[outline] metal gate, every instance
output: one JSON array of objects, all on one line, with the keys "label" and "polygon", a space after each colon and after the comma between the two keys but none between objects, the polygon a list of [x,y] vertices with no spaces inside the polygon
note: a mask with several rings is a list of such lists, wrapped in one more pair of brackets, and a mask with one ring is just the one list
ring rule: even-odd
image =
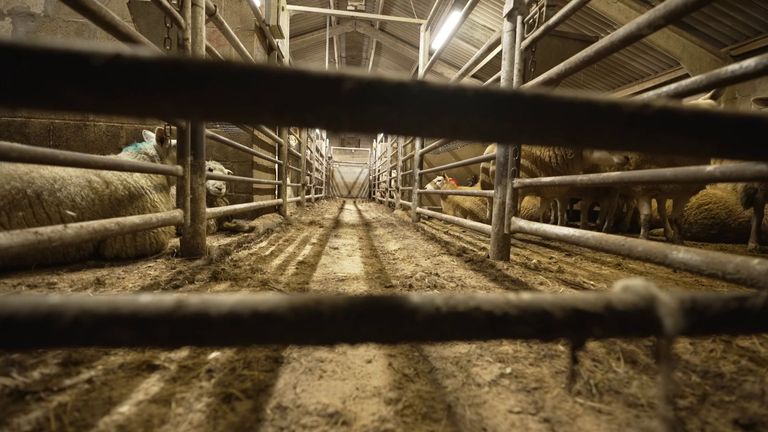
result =
[{"label": "metal gate", "polygon": [[331,176],[331,181],[330,183],[332,196],[346,198],[366,198],[368,191],[369,166],[368,162],[370,150],[366,149],[338,147],[332,147]]}]

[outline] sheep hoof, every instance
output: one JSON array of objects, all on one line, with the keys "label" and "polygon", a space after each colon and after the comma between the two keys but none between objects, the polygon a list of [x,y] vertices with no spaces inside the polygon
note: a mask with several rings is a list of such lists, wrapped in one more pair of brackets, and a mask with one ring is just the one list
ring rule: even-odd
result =
[{"label": "sheep hoof", "polygon": [[747,251],[751,253],[761,253],[765,251],[765,250],[760,244],[752,242],[749,242],[747,246]]}]

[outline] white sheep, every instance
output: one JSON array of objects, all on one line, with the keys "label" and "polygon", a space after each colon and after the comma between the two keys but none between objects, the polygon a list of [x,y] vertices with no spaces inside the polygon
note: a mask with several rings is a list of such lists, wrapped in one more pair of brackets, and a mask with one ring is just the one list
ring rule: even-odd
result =
[{"label": "white sheep", "polygon": [[[453,216],[484,223],[490,223],[487,213],[487,199],[482,197],[451,195],[441,195],[441,206],[443,213]],[[444,174],[437,176],[426,185],[425,189],[430,190],[480,190],[479,185],[469,187],[463,186],[459,186],[456,180]]]},{"label": "white sheep", "polygon": [[[628,161],[626,156],[605,151],[588,149],[582,150],[577,150],[564,147],[556,147],[529,145],[523,145],[520,160],[520,178],[531,178],[581,174],[587,172],[597,172],[624,165]],[[539,218],[542,219],[546,210],[553,206],[555,210],[555,220],[558,225],[564,226],[567,222],[566,214],[567,202],[571,195],[571,187],[534,187],[521,189],[518,200],[522,201],[526,196],[535,195],[540,197]],[[493,189],[493,183],[495,176],[495,161],[489,161],[481,164],[481,173],[480,184],[482,188],[488,190]],[[485,155],[495,153],[497,145],[493,144],[486,148]]]},{"label": "white sheep", "polygon": [[[232,216],[224,216],[214,219],[208,219],[206,229],[207,234],[212,234],[219,231],[244,232],[250,232],[254,230],[253,226],[249,225],[248,221],[236,219]],[[221,180],[206,180],[206,206],[210,208],[226,206],[230,205],[230,201],[226,198],[227,190],[227,185],[225,181]],[[232,175],[232,171],[228,169],[218,161],[211,160],[206,162],[206,168],[207,172],[225,175]]]},{"label": "white sheep", "polygon": [[[0,230],[4,231],[117,217],[161,212],[173,209],[169,191],[173,178],[160,175],[145,174],[2,162],[0,166]],[[0,255],[0,268],[22,268],[38,265],[74,262],[96,256],[111,259],[123,259],[149,256],[163,251],[173,234],[173,227],[163,227],[70,246],[56,246],[26,251],[14,251],[12,255]],[[143,131],[144,141],[127,146],[115,157],[157,163],[175,163],[175,142],[166,136],[162,127],[155,132]]]}]

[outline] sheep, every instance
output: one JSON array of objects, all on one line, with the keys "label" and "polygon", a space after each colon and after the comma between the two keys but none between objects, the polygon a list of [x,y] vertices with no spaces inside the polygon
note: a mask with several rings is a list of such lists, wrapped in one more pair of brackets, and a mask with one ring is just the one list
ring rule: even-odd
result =
[{"label": "sheep", "polygon": [[[623,224],[623,228],[628,228],[635,205],[640,212],[640,238],[648,239],[651,226],[652,200],[656,201],[660,220],[663,226],[666,239],[678,244],[682,244],[684,240],[682,215],[685,207],[692,197],[704,189],[706,184],[656,184],[654,185],[640,185],[628,187],[622,190],[632,199]],[[654,155],[634,152],[624,154],[629,158],[627,170],[680,167],[684,166],[708,164],[711,160],[707,157],[695,155],[686,156]],[[719,105],[713,98],[721,92],[714,91],[703,97],[685,104],[706,109],[716,109]],[[672,201],[672,207],[668,217],[666,203],[667,199]]]},{"label": "sheep", "polygon": [[[0,167],[0,231],[5,231],[167,211],[174,207],[170,197],[170,187],[173,179],[162,175],[144,174],[13,163],[2,163]],[[173,234],[173,227],[164,227],[67,246],[54,246],[27,251],[14,251],[12,255],[0,255],[0,269],[30,268],[35,265],[69,263],[96,257],[111,259],[124,259],[144,257],[163,252]],[[158,163],[175,164],[175,142],[165,135],[164,129],[158,128],[155,133],[143,131],[144,141],[132,144],[124,148],[121,153],[112,157]]]},{"label": "sheep", "polygon": [[[443,213],[483,223],[490,223],[490,219],[487,216],[487,199],[482,197],[447,195],[441,195],[441,205]],[[458,186],[456,179],[449,177],[445,173],[434,178],[425,188],[429,190],[479,190],[479,185],[471,187],[466,187]]]},{"label": "sheep", "polygon": [[[628,162],[626,156],[605,151],[588,149],[584,150],[578,150],[562,147],[550,147],[531,145],[523,145],[520,160],[520,178],[528,178],[569,175],[587,172],[596,172],[621,166]],[[522,201],[527,195],[536,195],[540,197],[539,218],[543,218],[545,210],[553,204],[556,209],[556,221],[558,225],[564,226],[567,222],[565,211],[570,187],[536,187],[522,189],[518,199]],[[482,163],[480,182],[481,188],[485,190],[493,189],[493,183],[495,176],[495,161],[491,161]],[[491,154],[496,152],[496,145],[492,144],[486,148],[484,154]]]}]

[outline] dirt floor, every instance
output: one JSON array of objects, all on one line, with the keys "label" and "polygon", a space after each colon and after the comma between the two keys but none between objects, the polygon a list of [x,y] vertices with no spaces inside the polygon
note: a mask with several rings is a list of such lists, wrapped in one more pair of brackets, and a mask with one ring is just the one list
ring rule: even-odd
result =
[{"label": "dirt floor", "polygon": [[[0,352],[0,430],[131,431],[155,430],[372,431],[617,431],[655,431],[656,369],[652,339],[589,342],[581,355],[573,389],[567,390],[568,344],[507,341],[389,346],[368,345],[307,348],[288,346],[231,349],[123,350],[90,349],[26,352]],[[101,294],[147,291],[171,291],[181,293],[259,291],[339,293],[482,292],[529,290],[551,293],[608,289],[616,279],[633,276],[649,276],[661,286],[693,291],[744,291],[736,286],[656,266],[531,237],[515,238],[511,262],[501,263],[486,260],[487,238],[434,220],[412,225],[403,214],[373,203],[336,200],[318,203],[296,212],[290,220],[262,233],[210,237],[213,258],[195,261],[177,259],[172,252],[151,259],[124,263],[91,262],[79,265],[0,276],[0,294],[81,292]],[[681,339],[675,343],[677,409],[684,431],[768,431],[768,337]],[[744,246],[713,245],[715,249],[738,250]]]}]

